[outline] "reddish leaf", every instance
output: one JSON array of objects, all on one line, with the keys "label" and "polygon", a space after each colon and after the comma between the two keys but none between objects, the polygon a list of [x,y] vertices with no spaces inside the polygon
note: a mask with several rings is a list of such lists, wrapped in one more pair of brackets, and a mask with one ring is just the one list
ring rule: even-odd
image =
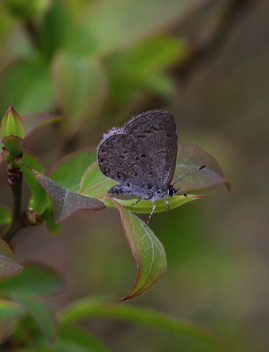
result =
[{"label": "reddish leaf", "polygon": [[54,214],[57,221],[58,222],[62,221],[74,213],[80,210],[100,210],[105,208],[104,203],[97,199],[89,197],[70,191],[59,184],[53,181],[49,178],[34,170],[33,170],[38,181],[45,189],[52,199],[54,207]]},{"label": "reddish leaf", "polygon": [[122,222],[127,240],[137,264],[137,273],[136,280],[130,292],[123,298],[120,300],[128,300],[139,296],[144,293],[149,289],[163,276],[166,271],[167,264],[165,251],[161,243],[149,227],[145,227],[145,223],[140,219],[120,205],[115,199],[111,199],[118,208],[120,212]]},{"label": "reddish leaf", "polygon": [[36,113],[32,114],[27,114],[21,117],[24,123],[25,129],[25,136],[29,134],[34,130],[37,128],[56,122],[60,121],[64,118],[62,116],[52,115],[54,114],[40,113]]},{"label": "reddish leaf", "polygon": [[18,274],[22,271],[23,267],[16,263],[13,259],[13,255],[11,250],[7,243],[1,239],[0,240],[0,279],[6,278],[14,276]]},{"label": "reddish leaf", "polygon": [[174,182],[179,178],[184,175],[205,164],[207,165],[205,168],[185,178],[175,185],[177,186],[182,185],[181,190],[186,193],[199,192],[206,190],[213,189],[225,184],[229,191],[231,187],[231,182],[225,177],[221,168],[219,164],[215,158],[211,155],[200,148],[194,145],[190,145],[179,143],[178,146],[178,151],[176,164],[176,168],[174,176],[173,181]]}]

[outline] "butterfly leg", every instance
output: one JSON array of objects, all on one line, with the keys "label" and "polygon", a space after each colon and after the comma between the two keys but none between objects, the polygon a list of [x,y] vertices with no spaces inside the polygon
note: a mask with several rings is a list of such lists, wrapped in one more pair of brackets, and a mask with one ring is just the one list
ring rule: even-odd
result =
[{"label": "butterfly leg", "polygon": [[166,204],[167,204],[167,209],[166,211],[168,214],[169,210],[169,202],[165,199],[163,199]]},{"label": "butterfly leg", "polygon": [[145,225],[143,226],[146,227],[147,227],[152,216],[154,212],[156,207],[156,203],[154,201],[153,206],[153,207],[148,219]]},{"label": "butterfly leg", "polygon": [[133,206],[137,204],[138,202],[142,200],[143,199],[138,199],[137,201],[132,204],[128,206],[123,206],[126,208],[132,207]]}]

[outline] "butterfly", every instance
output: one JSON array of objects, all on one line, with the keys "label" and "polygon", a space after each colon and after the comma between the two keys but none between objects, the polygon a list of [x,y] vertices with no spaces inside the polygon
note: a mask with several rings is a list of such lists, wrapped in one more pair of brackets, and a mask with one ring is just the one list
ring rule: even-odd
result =
[{"label": "butterfly", "polygon": [[143,199],[151,201],[153,206],[146,225],[148,224],[150,219],[154,212],[157,200],[163,200],[167,206],[167,212],[169,209],[169,203],[165,198],[172,197],[178,192],[186,196],[186,194],[181,192],[179,188],[174,187],[175,183],[194,172],[203,169],[206,165],[200,167],[181,177],[175,182],[171,184],[174,175],[176,164],[178,139],[176,125],[173,117],[169,112],[161,110],[154,110],[139,114],[133,117],[120,128],[112,128],[108,133],[104,134],[102,139],[97,148],[97,157],[99,168],[104,175],[118,182],[118,184],[107,190],[113,197],[123,199],[137,199],[137,201],[128,207],[133,206]]}]

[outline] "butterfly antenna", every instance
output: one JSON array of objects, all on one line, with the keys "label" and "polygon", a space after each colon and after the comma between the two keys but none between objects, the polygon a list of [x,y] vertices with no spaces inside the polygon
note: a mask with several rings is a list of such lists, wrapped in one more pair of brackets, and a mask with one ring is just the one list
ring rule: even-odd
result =
[{"label": "butterfly antenna", "polygon": [[[206,167],[206,164],[203,165],[198,168],[197,168],[194,170],[185,175],[182,176],[178,179],[171,185],[173,185],[182,179],[200,170],[201,170]],[[185,195],[184,193],[183,195]]]}]

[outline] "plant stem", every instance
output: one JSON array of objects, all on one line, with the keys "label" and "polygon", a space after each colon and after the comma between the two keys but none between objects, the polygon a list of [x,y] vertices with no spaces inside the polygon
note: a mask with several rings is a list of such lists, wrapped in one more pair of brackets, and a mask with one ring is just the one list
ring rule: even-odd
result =
[{"label": "plant stem", "polygon": [[21,214],[22,192],[22,172],[20,168],[12,166],[13,165],[8,164],[7,168],[8,184],[10,185],[12,192],[12,207],[13,207],[11,223],[6,226],[1,234],[1,238],[7,242],[9,242],[13,237],[21,228]]}]

